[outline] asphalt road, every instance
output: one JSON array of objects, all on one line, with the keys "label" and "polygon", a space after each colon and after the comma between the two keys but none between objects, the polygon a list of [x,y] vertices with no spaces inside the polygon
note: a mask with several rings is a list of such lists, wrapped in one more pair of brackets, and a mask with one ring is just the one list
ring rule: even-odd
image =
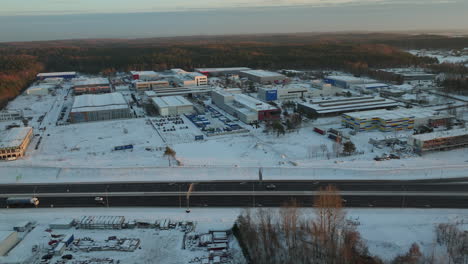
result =
[{"label": "asphalt road", "polygon": [[[301,206],[312,206],[314,196],[321,187],[333,184],[339,189],[343,198],[344,205],[348,207],[403,207],[426,208],[468,208],[468,180],[459,180],[428,181],[266,181],[262,182],[254,181],[216,181],[195,183],[190,199],[190,206],[229,207],[280,206],[292,200],[296,200]],[[178,206],[185,207],[187,202],[186,193],[189,188],[190,182],[130,182],[126,183],[93,183],[71,184],[18,184],[0,185],[0,207],[5,207],[5,198],[16,196],[35,196],[39,198],[41,207],[69,207],[122,206]],[[271,184],[275,185],[274,190],[266,187]],[[104,201],[96,201],[95,197],[102,197]]]}]

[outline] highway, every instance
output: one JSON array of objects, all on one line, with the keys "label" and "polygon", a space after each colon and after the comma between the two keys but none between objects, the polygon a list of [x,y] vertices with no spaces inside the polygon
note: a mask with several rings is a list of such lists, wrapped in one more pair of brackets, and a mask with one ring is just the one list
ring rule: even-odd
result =
[{"label": "highway", "polygon": [[[464,179],[456,180],[406,181],[260,181],[210,181],[194,183],[194,189],[190,194],[190,205],[194,207],[198,206],[219,207],[235,207],[280,206],[291,200],[296,200],[301,206],[312,206],[314,197],[319,189],[330,184],[335,185],[340,191],[345,207],[394,207],[427,208],[468,208],[468,180]],[[39,197],[41,207],[84,207],[107,206],[176,206],[185,207],[187,202],[186,196],[191,182],[123,182],[118,183],[78,183],[69,184],[65,183],[49,184],[10,184],[0,185],[0,207],[6,207],[5,202],[6,197],[31,196]],[[101,197],[103,201],[96,201],[96,197]]]}]

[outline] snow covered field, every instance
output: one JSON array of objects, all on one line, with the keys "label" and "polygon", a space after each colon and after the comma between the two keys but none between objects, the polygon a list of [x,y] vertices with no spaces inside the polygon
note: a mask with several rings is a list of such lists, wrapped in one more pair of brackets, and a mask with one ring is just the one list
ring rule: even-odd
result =
[{"label": "snow covered field", "polygon": [[[358,230],[369,247],[370,253],[378,256],[387,261],[399,254],[405,253],[414,242],[418,243],[425,254],[430,254],[435,244],[434,228],[437,223],[454,223],[465,224],[458,227],[465,229],[468,219],[468,210],[448,209],[345,209],[349,218],[359,223]],[[129,219],[154,219],[169,218],[175,220],[196,222],[196,231],[201,233],[211,230],[231,228],[235,220],[243,209],[237,208],[220,208],[216,209],[204,208],[194,208],[189,215],[182,209],[174,208],[77,208],[69,209],[58,208],[54,209],[0,209],[0,231],[10,230],[15,222],[35,220],[39,224],[9,255],[21,254],[33,245],[47,240],[48,233],[44,232],[50,222],[60,218],[76,218],[86,215],[106,215],[123,216]],[[80,253],[79,256],[87,257],[92,256],[109,256],[120,259],[125,263],[186,263],[195,256],[204,252],[184,250],[181,249],[182,232],[176,230],[168,231],[157,231],[150,229],[133,229],[120,231],[78,230],[54,231],[54,233],[71,232],[77,237],[89,236],[95,238],[106,238],[112,235],[120,237],[133,237],[142,239],[142,249],[128,253]],[[312,217],[312,209],[306,209],[303,214],[308,214]]]}]

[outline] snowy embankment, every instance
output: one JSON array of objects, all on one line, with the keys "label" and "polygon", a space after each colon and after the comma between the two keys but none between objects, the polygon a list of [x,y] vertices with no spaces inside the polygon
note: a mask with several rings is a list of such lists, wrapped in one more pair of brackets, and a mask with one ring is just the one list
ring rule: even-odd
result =
[{"label": "snowy embankment", "polygon": [[[196,167],[149,167],[127,168],[70,168],[13,166],[9,167],[0,167],[0,183],[39,183],[70,182],[105,182],[118,181],[122,182],[145,181],[199,181],[222,180],[253,180],[258,179],[259,167],[234,167],[230,166]],[[442,166],[437,164],[418,166],[397,166],[393,163],[378,163],[379,166],[365,162],[353,161],[321,166],[299,167],[262,167],[263,180],[410,180],[467,177],[468,164],[453,164]]]}]

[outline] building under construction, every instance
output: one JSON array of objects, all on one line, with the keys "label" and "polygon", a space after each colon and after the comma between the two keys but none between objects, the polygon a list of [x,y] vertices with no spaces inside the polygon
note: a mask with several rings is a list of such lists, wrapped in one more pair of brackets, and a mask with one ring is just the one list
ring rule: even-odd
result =
[{"label": "building under construction", "polygon": [[468,146],[468,128],[463,128],[461,129],[457,129],[446,131],[441,131],[424,134],[413,135],[408,138],[408,143],[413,149],[416,153],[421,154],[425,152],[437,150],[446,150],[454,148]]}]

